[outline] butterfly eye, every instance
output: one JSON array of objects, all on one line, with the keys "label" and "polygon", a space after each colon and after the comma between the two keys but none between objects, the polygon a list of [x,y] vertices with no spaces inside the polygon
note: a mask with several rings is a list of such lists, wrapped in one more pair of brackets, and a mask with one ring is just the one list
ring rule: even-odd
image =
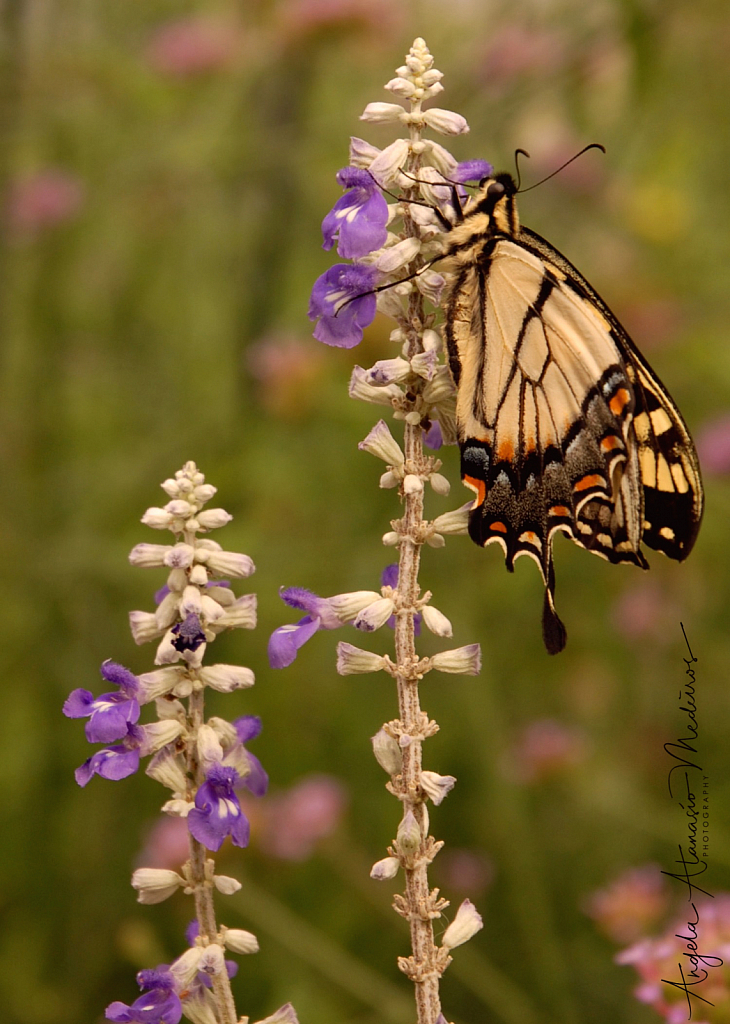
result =
[{"label": "butterfly eye", "polygon": [[488,186],[486,194],[487,196],[496,200],[503,196],[505,192],[504,185],[499,182],[495,181]]}]

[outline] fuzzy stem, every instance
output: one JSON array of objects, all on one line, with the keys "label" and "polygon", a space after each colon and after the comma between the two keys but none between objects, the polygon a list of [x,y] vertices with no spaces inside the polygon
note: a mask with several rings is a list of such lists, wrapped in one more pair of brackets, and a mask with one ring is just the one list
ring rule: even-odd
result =
[{"label": "fuzzy stem", "polygon": [[[218,942],[218,932],[213,901],[212,870],[206,878],[207,849],[189,833],[190,863],[191,877],[194,885],[195,905],[200,937],[205,944]],[[237,1015],[229,978],[226,970],[211,977],[219,1024],[236,1024]],[[204,692],[202,687],[190,694],[188,711],[192,735],[197,735],[198,730],[204,722]],[[196,791],[204,781],[202,768],[197,757],[195,743],[190,743],[187,752],[187,764],[189,777],[193,779]]]}]

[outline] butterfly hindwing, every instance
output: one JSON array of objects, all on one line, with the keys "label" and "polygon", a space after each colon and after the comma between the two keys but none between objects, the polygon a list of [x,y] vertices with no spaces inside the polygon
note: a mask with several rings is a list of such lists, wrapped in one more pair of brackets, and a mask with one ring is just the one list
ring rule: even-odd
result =
[{"label": "butterfly hindwing", "polygon": [[547,649],[554,654],[565,645],[565,630],[555,612],[552,543],[556,532],[564,532],[581,546],[615,563],[629,562],[647,568],[640,541],[680,560],[687,555],[700,525],[702,494],[696,455],[684,421],[667,394],[610,310],[576,269],[542,237],[518,227],[511,178],[501,174],[503,206],[489,201],[490,186],[485,186],[475,206],[452,231],[446,255],[457,272],[446,310],[446,331],[451,369],[457,386],[457,432],[461,448],[463,481],[477,494],[470,519],[470,536],[480,545],[500,543],[510,571],[516,558],[528,554],[539,566],[546,588],[543,630]]}]

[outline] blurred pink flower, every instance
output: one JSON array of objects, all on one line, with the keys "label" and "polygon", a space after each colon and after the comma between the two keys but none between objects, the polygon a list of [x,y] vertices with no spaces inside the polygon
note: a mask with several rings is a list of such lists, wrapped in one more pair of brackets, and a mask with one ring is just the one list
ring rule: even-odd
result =
[{"label": "blurred pink flower", "polygon": [[685,310],[681,304],[671,297],[659,297],[655,296],[624,306],[620,312],[620,319],[629,329],[631,336],[639,341],[642,350],[650,349],[655,350],[671,343],[675,340],[686,320]]},{"label": "blurred pink flower", "polygon": [[667,909],[668,899],[666,879],[658,865],[648,864],[643,866],[626,870],[605,887],[591,894],[586,901],[584,909],[587,915],[595,921],[600,931],[612,940],[620,943],[633,942],[639,939],[650,927],[654,925]]},{"label": "blurred pink flower", "polygon": [[[730,893],[719,893],[713,898],[696,900],[696,915],[691,903],[683,904],[688,908],[659,938],[643,939],[616,955],[616,962],[623,965],[633,965],[641,981],[633,993],[638,1001],[648,1004],[670,1024],[681,1024],[688,1019],[687,998],[681,990],[664,983],[662,979],[681,982],[680,962],[686,979],[692,982],[688,975],[692,967],[687,957],[692,950],[685,935],[692,940],[692,931],[687,922],[695,925],[697,933],[697,950],[706,960],[698,965],[698,970],[707,971],[707,978],[691,990],[710,1002],[692,1001],[692,1024],[726,1024],[729,1010],[730,986]],[[719,958],[724,964],[715,963],[709,958]]]},{"label": "blurred pink flower", "polygon": [[321,29],[353,26],[373,30],[381,33],[394,30],[401,20],[397,6],[384,0],[287,0],[279,7],[279,17],[283,31],[286,36],[295,38],[304,34]]},{"label": "blurred pink flower", "polygon": [[540,719],[532,722],[525,726],[510,752],[510,764],[514,775],[518,781],[525,783],[539,782],[549,777],[560,774],[573,767],[585,758],[585,739],[578,730],[555,719]]},{"label": "blurred pink flower", "polygon": [[305,340],[293,334],[272,334],[252,343],[247,352],[247,361],[250,372],[259,382],[258,396],[266,408],[276,415],[298,417],[306,412],[319,393],[317,384],[327,361],[325,352],[309,338]]},{"label": "blurred pink flower", "polygon": [[468,895],[475,898],[483,894],[490,886],[494,876],[494,867],[491,861],[482,853],[472,850],[447,847],[441,854],[436,863],[443,886],[461,895]]},{"label": "blurred pink flower", "polygon": [[696,436],[696,445],[702,468],[709,473],[724,474],[730,472],[730,413],[722,413],[707,421],[698,429]]},{"label": "blurred pink flower", "polygon": [[481,77],[488,88],[499,90],[519,77],[536,76],[543,77],[561,67],[565,60],[566,50],[563,38],[554,31],[542,29],[535,30],[515,23],[507,23],[490,35],[489,43],[481,59]]},{"label": "blurred pink flower", "polygon": [[155,71],[181,79],[198,76],[226,67],[241,49],[242,37],[239,27],[226,21],[203,16],[191,16],[166,23],[158,27],[148,43],[147,56],[149,63]]},{"label": "blurred pink flower", "polygon": [[176,870],[189,858],[189,833],[186,821],[182,818],[165,816],[155,822],[148,832],[144,846],[137,858],[137,865],[154,868],[164,868]]},{"label": "blurred pink flower", "polygon": [[263,818],[259,842],[261,848],[266,854],[285,860],[301,861],[312,855],[317,842],[333,833],[338,827],[346,808],[348,800],[345,787],[338,779],[327,775],[310,775],[302,779],[288,790],[270,796],[262,806]]},{"label": "blurred pink flower", "polygon": [[638,640],[650,637],[660,641],[666,637],[666,624],[674,615],[673,603],[670,596],[660,586],[656,580],[642,580],[622,592],[614,603],[612,610],[612,619],[617,631],[629,640]]},{"label": "blurred pink flower", "polygon": [[81,181],[74,175],[56,168],[50,168],[19,178],[10,185],[6,199],[10,229],[19,234],[32,234],[70,220],[78,213],[83,201],[83,187]]}]

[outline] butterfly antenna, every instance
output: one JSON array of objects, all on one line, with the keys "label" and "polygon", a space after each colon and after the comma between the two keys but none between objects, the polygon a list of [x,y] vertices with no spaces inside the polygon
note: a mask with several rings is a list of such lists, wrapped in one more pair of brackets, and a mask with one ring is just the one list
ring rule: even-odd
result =
[{"label": "butterfly antenna", "polygon": [[514,160],[515,158],[515,166],[517,177],[517,192],[520,193],[521,183],[521,170],[518,158],[521,155],[529,159],[531,155],[523,149],[519,148],[515,150]]},{"label": "butterfly antenna", "polygon": [[[548,175],[536,183],[523,190],[519,190],[519,182],[518,185],[518,191],[523,193],[532,190],[555,176],[589,150],[594,149],[598,149],[605,154],[606,150],[602,144],[596,143],[588,145],[565,162],[559,167]],[[524,150],[517,150],[516,153],[523,153],[527,155]]]}]

